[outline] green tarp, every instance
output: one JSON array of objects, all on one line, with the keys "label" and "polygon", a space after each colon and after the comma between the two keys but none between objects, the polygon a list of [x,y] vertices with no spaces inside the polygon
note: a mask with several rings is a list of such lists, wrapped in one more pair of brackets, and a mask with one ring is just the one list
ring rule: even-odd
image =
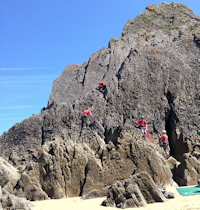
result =
[{"label": "green tarp", "polygon": [[183,196],[195,195],[200,194],[200,185],[192,187],[186,187],[176,188],[180,195],[181,194]]}]

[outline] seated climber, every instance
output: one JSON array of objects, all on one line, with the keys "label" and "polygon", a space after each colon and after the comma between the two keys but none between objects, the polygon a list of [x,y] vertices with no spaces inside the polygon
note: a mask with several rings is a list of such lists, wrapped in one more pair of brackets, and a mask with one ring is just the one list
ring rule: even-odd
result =
[{"label": "seated climber", "polygon": [[165,129],[164,131],[163,129],[162,134],[161,136],[158,132],[159,142],[160,140],[160,145],[162,146],[167,157],[168,159],[169,157],[169,152],[170,150],[168,141],[168,137],[166,133],[167,133]]},{"label": "seated climber", "polygon": [[173,193],[171,192],[167,192],[165,188],[163,187],[157,186],[158,188],[163,194],[166,198],[174,198],[175,197]]},{"label": "seated climber", "polygon": [[145,133],[147,132],[147,123],[144,119],[144,116],[141,116],[141,119],[138,121],[134,120],[134,123],[138,123],[140,126],[139,127],[142,132]]},{"label": "seated climber", "polygon": [[93,115],[92,115],[90,110],[88,107],[88,110],[84,110],[82,114],[82,124],[81,125],[83,129],[85,123],[86,127],[90,126],[89,125],[88,119],[88,115],[90,115],[93,119]]}]

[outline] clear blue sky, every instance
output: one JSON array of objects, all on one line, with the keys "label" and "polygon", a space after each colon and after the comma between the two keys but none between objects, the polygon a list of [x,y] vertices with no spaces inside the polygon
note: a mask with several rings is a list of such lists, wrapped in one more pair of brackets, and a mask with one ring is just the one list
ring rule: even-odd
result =
[{"label": "clear blue sky", "polygon": [[[0,135],[11,127],[16,123],[35,114],[39,114],[41,109],[46,106],[50,95],[54,79],[59,76],[67,65],[76,63],[81,64],[89,59],[90,55],[99,50],[103,47],[107,47],[110,39],[120,37],[124,26],[129,19],[132,19],[141,12],[145,11],[146,6],[158,3],[162,3],[164,1],[130,0],[102,0],[98,1],[90,0],[75,0],[71,1],[67,0],[0,0]],[[184,3],[187,7],[191,8],[196,15],[200,15],[200,1],[182,0],[181,3]]]}]

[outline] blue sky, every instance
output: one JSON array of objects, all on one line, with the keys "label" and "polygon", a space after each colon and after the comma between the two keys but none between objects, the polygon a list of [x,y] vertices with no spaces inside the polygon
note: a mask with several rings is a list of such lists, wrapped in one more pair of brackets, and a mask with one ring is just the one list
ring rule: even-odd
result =
[{"label": "blue sky", "polygon": [[[120,37],[124,26],[129,19],[132,19],[141,12],[145,11],[146,6],[158,3],[162,3],[164,1],[154,0],[150,1],[144,0],[137,1],[133,0],[103,0],[99,1],[89,0],[84,1],[80,0],[42,0],[38,1],[32,0],[1,0],[0,3],[0,136],[16,123],[35,114],[39,114],[41,109],[46,106],[50,95],[54,79],[59,76],[67,65],[74,64],[81,64],[89,59],[90,55],[99,50],[103,47],[107,47],[110,39]],[[182,0],[181,3],[184,3],[187,7],[191,8],[196,15],[200,16],[200,1]]]}]

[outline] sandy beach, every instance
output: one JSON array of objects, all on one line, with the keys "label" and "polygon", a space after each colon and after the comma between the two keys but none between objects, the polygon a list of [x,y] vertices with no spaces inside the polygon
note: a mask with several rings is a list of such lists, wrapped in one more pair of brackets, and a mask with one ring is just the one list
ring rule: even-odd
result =
[{"label": "sandy beach", "polygon": [[[35,201],[31,203],[35,205],[36,206],[32,209],[35,210],[67,210],[65,209],[72,210],[103,210],[108,210],[115,209],[112,207],[107,207],[101,206],[102,201],[105,200],[105,196],[104,198],[97,198],[93,199],[83,200],[79,197],[75,197],[73,198],[66,198],[55,200]],[[174,199],[168,199],[168,202],[163,203],[159,203],[149,204],[145,207],[141,207],[140,210],[144,209],[153,210],[157,209],[164,210],[195,210],[200,209],[200,195],[186,196],[182,196],[177,192],[176,188],[168,188],[167,191],[170,191],[174,193],[175,197]]]}]

